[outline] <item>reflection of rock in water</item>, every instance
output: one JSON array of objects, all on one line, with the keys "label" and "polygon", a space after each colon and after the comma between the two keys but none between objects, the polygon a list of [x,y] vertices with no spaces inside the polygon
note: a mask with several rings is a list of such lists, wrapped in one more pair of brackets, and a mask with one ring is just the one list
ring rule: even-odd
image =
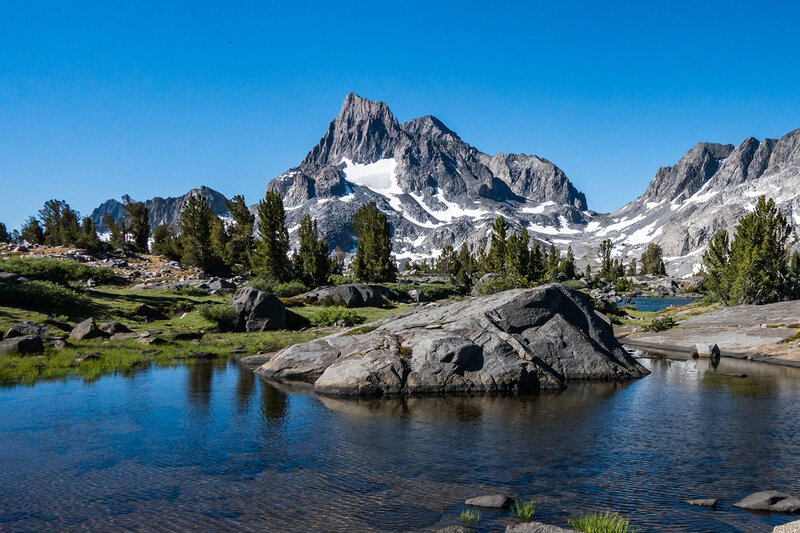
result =
[{"label": "reflection of rock in water", "polygon": [[198,361],[188,366],[188,381],[187,390],[189,402],[192,407],[207,410],[210,404],[211,384],[213,376],[213,363],[204,361]]},{"label": "reflection of rock in water", "polygon": [[288,399],[287,395],[270,384],[266,382],[261,382],[262,392],[262,397],[261,412],[264,417],[270,419],[281,419],[287,414],[288,406]]},{"label": "reflection of rock in water", "polygon": [[235,393],[235,399],[237,411],[241,414],[245,413],[248,407],[255,388],[255,375],[250,371],[246,369],[238,368],[237,379]]}]

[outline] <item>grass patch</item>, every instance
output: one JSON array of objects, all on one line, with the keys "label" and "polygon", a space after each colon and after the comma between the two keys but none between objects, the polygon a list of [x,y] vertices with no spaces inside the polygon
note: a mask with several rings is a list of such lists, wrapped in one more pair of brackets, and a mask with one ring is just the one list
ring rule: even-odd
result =
[{"label": "grass patch", "polygon": [[30,279],[34,279],[54,281],[61,284],[92,279],[99,284],[109,284],[118,283],[120,279],[111,268],[89,266],[75,260],[68,260],[52,258],[25,258],[18,257],[0,261],[0,271],[15,273]]},{"label": "grass patch", "polygon": [[91,306],[91,300],[84,294],[65,286],[48,281],[34,281],[6,284],[0,284],[0,301],[5,306],[12,306],[33,311],[37,310],[56,314],[68,311],[84,310],[88,312]]},{"label": "grass patch", "polygon": [[359,335],[371,332],[378,328],[380,326],[372,324],[374,325],[367,325],[352,329],[348,331],[343,334],[345,336],[350,336]]},{"label": "grass patch", "polygon": [[473,509],[465,509],[460,513],[459,517],[460,521],[466,523],[475,523],[481,521],[481,515],[480,511]]},{"label": "grass patch", "polygon": [[511,508],[511,513],[519,522],[530,522],[535,514],[535,506],[533,501],[524,502],[520,500],[515,500]]},{"label": "grass patch", "polygon": [[341,320],[347,321],[353,324],[363,323],[366,319],[353,310],[343,307],[335,306],[333,307],[328,307],[318,310],[307,318],[313,326],[331,326]]},{"label": "grass patch", "polygon": [[277,283],[261,278],[254,278],[247,284],[265,292],[270,292],[281,298],[289,298],[303,293],[309,290],[302,282],[295,280],[283,283]]},{"label": "grass patch", "polygon": [[783,343],[790,343],[792,342],[800,339],[800,327],[794,334],[781,341]]},{"label": "grass patch", "polygon": [[236,329],[238,318],[237,312],[232,306],[225,304],[206,304],[199,307],[198,311],[203,318],[214,323],[220,328],[226,331],[232,331]]},{"label": "grass patch", "polygon": [[618,513],[613,513],[608,511],[602,512],[595,511],[595,512],[583,514],[569,519],[569,524],[574,530],[585,533],[637,533],[637,531],[631,528],[629,520],[625,519]]},{"label": "grass patch", "polygon": [[653,319],[650,324],[648,324],[642,327],[643,331],[659,332],[668,330],[674,327],[678,322],[671,316],[662,316]]}]

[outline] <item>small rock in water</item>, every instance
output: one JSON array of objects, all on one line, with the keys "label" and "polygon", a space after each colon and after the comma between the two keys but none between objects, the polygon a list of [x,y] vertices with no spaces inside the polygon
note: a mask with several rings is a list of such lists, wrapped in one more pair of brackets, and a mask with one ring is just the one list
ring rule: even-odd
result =
[{"label": "small rock in water", "polygon": [[738,502],[734,503],[734,507],[752,511],[759,511],[785,513],[793,514],[800,511],[800,500],[790,495],[776,491],[762,491],[748,496]]},{"label": "small rock in water", "polygon": [[577,533],[575,530],[562,528],[554,525],[551,525],[538,522],[529,522],[507,526],[505,532],[506,533]]},{"label": "small rock in water", "polygon": [[438,530],[434,533],[475,533],[475,530],[466,527],[462,525],[452,525]]},{"label": "small rock in water", "polygon": [[710,507],[712,508],[716,506],[718,499],[712,498],[703,498],[699,499],[695,499],[685,500],[684,503],[695,506]]},{"label": "small rock in water", "polygon": [[501,509],[509,507],[513,501],[506,495],[500,494],[491,494],[489,495],[484,495],[471,498],[465,501],[465,505],[488,508]]}]

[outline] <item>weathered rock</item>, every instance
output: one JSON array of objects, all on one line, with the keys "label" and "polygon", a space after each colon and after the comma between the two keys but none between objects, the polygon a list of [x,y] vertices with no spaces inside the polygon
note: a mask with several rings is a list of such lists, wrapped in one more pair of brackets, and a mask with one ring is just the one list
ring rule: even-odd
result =
[{"label": "weathered rock", "polygon": [[718,499],[714,498],[703,498],[699,499],[693,499],[685,500],[684,503],[695,506],[707,507],[712,508],[716,506]]},{"label": "weathered rock", "polygon": [[131,331],[128,327],[119,322],[113,321],[111,322],[103,323],[99,325],[99,329],[111,336],[120,333],[130,333]]},{"label": "weathered rock", "polygon": [[773,529],[772,533],[800,533],[800,520],[796,520],[798,521],[793,521],[783,525],[777,526]]},{"label": "weathered rock", "polygon": [[505,532],[506,533],[577,533],[575,530],[563,528],[538,522],[528,522],[507,526]]},{"label": "weathered rock", "polygon": [[58,340],[54,340],[53,343],[53,348],[57,350],[62,350],[66,348],[67,344],[66,340],[60,339]]},{"label": "weathered rock", "polygon": [[45,325],[30,321],[24,321],[13,325],[9,328],[5,334],[5,339],[24,336],[44,336],[46,329]]},{"label": "weathered rock", "polygon": [[309,303],[318,303],[326,305],[336,305],[353,308],[360,307],[379,307],[384,304],[384,299],[388,297],[390,293],[388,289],[382,286],[354,283],[331,287],[322,287],[298,296],[298,298]]},{"label": "weathered rock", "polygon": [[0,272],[0,281],[5,282],[11,282],[16,281],[19,277],[19,275],[15,273],[5,272]]},{"label": "weathered rock", "polygon": [[170,335],[172,340],[200,340],[203,336],[203,331],[184,331],[182,332],[174,332]]},{"label": "weathered rock", "polygon": [[249,331],[264,331],[272,329],[280,329],[285,327],[286,317],[286,311],[284,305],[274,294],[265,292],[249,285],[238,290],[234,296],[231,304],[237,312],[238,318],[237,329]]},{"label": "weathered rock", "polygon": [[[285,348],[257,369],[255,373],[271,379],[317,381],[317,392],[340,395],[419,394],[499,392],[506,393],[564,388],[568,379],[624,380],[643,376],[649,373],[619,343],[596,315],[584,295],[565,286],[553,284],[532,289],[520,289],[408,312],[376,323],[372,329],[361,334],[345,332]],[[428,329],[434,323],[438,329]]]},{"label": "weathered rock", "polygon": [[462,525],[453,525],[437,530],[436,529],[436,533],[475,533],[475,530]]},{"label": "weathered rock", "polygon": [[116,333],[110,336],[110,340],[124,340],[141,338],[143,336],[139,333],[133,332],[125,332],[121,333]]},{"label": "weathered rock", "polygon": [[467,499],[465,502],[466,505],[471,506],[496,509],[507,509],[512,503],[511,498],[503,494],[490,494],[488,495],[483,495]]},{"label": "weathered rock", "polygon": [[488,282],[490,282],[500,278],[501,276],[498,274],[493,273],[489,273],[484,275],[477,281],[473,287],[471,294],[473,296],[478,296],[480,293],[482,287]]},{"label": "weathered rock", "polygon": [[720,350],[717,344],[713,343],[709,344],[705,343],[696,343],[696,353],[698,357],[703,358],[709,358],[713,361],[718,361],[720,357]]},{"label": "weathered rock", "polygon": [[34,335],[23,335],[25,336],[15,337],[1,341],[0,342],[0,355],[5,354],[10,354],[14,353],[21,354],[28,354],[41,353],[43,350],[43,343],[41,337]]},{"label": "weathered rock", "polygon": [[739,501],[734,503],[734,507],[752,511],[773,512],[793,514],[794,513],[800,512],[800,500],[790,495],[776,491],[764,491],[752,494]]},{"label": "weathered rock", "polygon": [[51,326],[66,332],[70,332],[74,327],[68,323],[64,321],[58,320],[52,317],[48,317],[44,321],[45,325]]},{"label": "weathered rock", "polygon": [[70,334],[70,339],[77,340],[86,340],[101,337],[106,337],[109,335],[97,327],[93,318],[90,317],[75,326]]},{"label": "weathered rock", "polygon": [[158,337],[140,337],[135,340],[139,343],[147,346],[154,345],[159,345],[164,344],[168,341]]},{"label": "weathered rock", "polygon": [[135,314],[143,318],[147,321],[164,320],[168,318],[166,314],[159,310],[147,305],[148,304],[142,304],[135,310]]},{"label": "weathered rock", "polygon": [[92,353],[88,353],[74,359],[71,366],[76,366],[86,361],[95,360],[101,360],[101,354],[94,352]]},{"label": "weathered rock", "polygon": [[415,302],[423,302],[427,301],[423,292],[418,289],[413,289],[408,291],[408,295],[411,300]]}]

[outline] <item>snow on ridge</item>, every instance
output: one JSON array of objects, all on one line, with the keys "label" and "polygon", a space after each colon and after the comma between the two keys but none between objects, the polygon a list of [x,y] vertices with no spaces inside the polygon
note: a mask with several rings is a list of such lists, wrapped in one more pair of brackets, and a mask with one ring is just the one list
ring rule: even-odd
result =
[{"label": "snow on ridge", "polygon": [[568,235],[580,233],[580,230],[573,229],[568,226],[569,222],[563,215],[559,215],[559,227],[551,226],[544,226],[530,222],[528,224],[528,228],[532,231],[547,235]]},{"label": "snow on ridge", "polygon": [[537,205],[533,207],[524,207],[519,210],[521,213],[538,214],[542,214],[547,206],[555,205],[555,201],[547,201]]},{"label": "snow on ridge", "polygon": [[656,237],[662,233],[662,226],[653,231],[654,226],[659,222],[654,220],[654,222],[635,231],[623,241],[625,244],[634,246],[649,243]]},{"label": "snow on ridge", "polygon": [[[436,220],[439,221],[439,225],[451,222],[453,219],[465,216],[471,218],[481,218],[491,213],[484,209],[470,209],[461,207],[457,204],[449,201],[445,199],[443,193],[439,192],[433,197],[446,206],[445,210],[433,210],[424,202],[424,198],[421,194],[415,193],[409,193],[410,196],[415,199],[420,206],[424,210]],[[404,215],[408,218],[408,215]]]},{"label": "snow on ridge", "polygon": [[346,166],[343,170],[345,176],[345,180],[355,184],[368,187],[375,192],[384,196],[404,194],[396,178],[397,161],[393,158],[382,159],[373,163],[365,164],[353,163],[349,158],[342,158],[342,163]]},{"label": "snow on ridge", "polygon": [[646,208],[649,209],[653,209],[659,206],[664,203],[665,200],[660,200],[662,201],[654,202],[647,202],[646,204]]},{"label": "snow on ridge", "polygon": [[597,231],[598,236],[606,236],[609,232],[616,231],[620,231],[624,229],[645,219],[645,215],[640,214],[635,217],[631,219],[624,217],[620,219],[616,219],[617,222]]}]

